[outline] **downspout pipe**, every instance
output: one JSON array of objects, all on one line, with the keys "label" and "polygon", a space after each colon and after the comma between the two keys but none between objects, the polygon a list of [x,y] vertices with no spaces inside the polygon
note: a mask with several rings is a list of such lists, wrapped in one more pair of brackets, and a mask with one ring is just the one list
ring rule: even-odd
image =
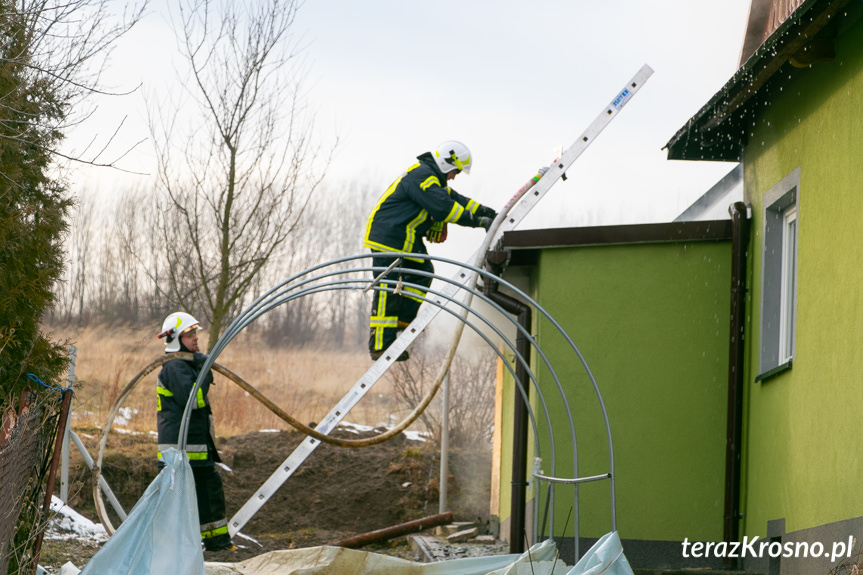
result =
[{"label": "downspout pipe", "polygon": [[[511,485],[511,510],[509,548],[510,553],[519,554],[525,550],[525,521],[527,478],[528,424],[528,408],[521,393],[514,393],[513,430],[513,451]],[[530,306],[506,294],[499,292],[497,281],[484,281],[483,291],[488,297],[508,312],[516,316],[518,324],[525,329],[524,333],[530,333],[532,314]],[[502,272],[508,257],[507,252],[488,251],[486,261],[489,271],[499,276]],[[530,359],[530,343],[520,330],[516,339],[516,351],[529,365]],[[517,384],[528,393],[530,388],[528,372],[521,362],[517,362],[516,369]]]},{"label": "downspout pipe", "polygon": [[[737,202],[729,207],[732,223],[732,243],[731,298],[728,385],[726,458],[725,475],[725,497],[723,539],[727,541],[739,541],[739,529],[741,514],[741,472],[744,372],[744,363],[745,307],[747,291],[747,254],[749,246],[750,228],[747,206],[742,202]],[[725,558],[725,569],[737,569],[737,559]]]}]

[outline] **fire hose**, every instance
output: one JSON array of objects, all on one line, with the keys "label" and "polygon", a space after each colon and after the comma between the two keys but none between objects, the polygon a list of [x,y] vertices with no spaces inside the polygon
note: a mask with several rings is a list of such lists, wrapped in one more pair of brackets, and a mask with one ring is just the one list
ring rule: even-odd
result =
[{"label": "fire hose", "polygon": [[[231,370],[218,363],[213,363],[213,370],[224,376],[260,402],[278,417],[301,432],[331,445],[350,448],[362,448],[382,443],[400,434],[412,424],[426,409],[436,394],[443,380],[443,376],[438,378],[435,384],[412,412],[399,424],[383,433],[367,438],[354,440],[332,437],[302,423],[278,406],[257,389]],[[92,471],[94,500],[97,513],[109,535],[114,533],[115,529],[109,518],[105,507],[99,482],[104,453],[112,423],[127,397],[144,378],[158,367],[168,361],[176,359],[191,360],[193,355],[184,351],[163,355],[146,366],[131,379],[120,393],[109,411],[107,421],[103,428],[97,460]],[[446,358],[445,364],[448,369],[453,353]]]}]

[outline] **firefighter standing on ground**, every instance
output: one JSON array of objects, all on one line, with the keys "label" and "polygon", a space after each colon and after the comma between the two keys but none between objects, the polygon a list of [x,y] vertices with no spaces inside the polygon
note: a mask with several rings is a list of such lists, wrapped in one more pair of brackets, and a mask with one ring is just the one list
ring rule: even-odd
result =
[{"label": "firefighter standing on ground", "polygon": [[[194,476],[201,534],[205,549],[210,552],[234,548],[228,531],[225,502],[222,480],[214,464],[220,461],[212,433],[212,413],[208,398],[208,391],[213,380],[212,373],[208,370],[192,402],[187,435],[186,450]],[[172,447],[177,449],[179,445],[179,432],[188,399],[207,356],[199,352],[197,336],[198,321],[188,313],[177,312],[165,318],[159,338],[165,338],[165,353],[174,353],[180,351],[193,353],[193,360],[176,359],[165,362],[159,374],[157,385],[157,420],[160,468],[162,451]]]},{"label": "firefighter standing on ground", "polygon": [[[424,153],[417,157],[419,161],[412,166],[389,187],[372,210],[367,223],[363,245],[371,249],[373,253],[390,252],[408,252],[419,254],[415,257],[405,257],[400,267],[432,273],[434,269],[431,260],[421,257],[427,253],[423,237],[434,243],[446,240],[448,222],[467,227],[482,227],[487,231],[497,214],[494,210],[456,192],[447,185],[461,172],[469,173],[472,163],[470,151],[463,143],[448,140],[431,152]],[[382,290],[375,291],[371,310],[369,348],[372,359],[377,360],[388,346],[396,339],[398,330],[407,326],[416,316],[426,290],[405,286],[400,295]],[[384,279],[421,285],[428,289],[432,278],[402,271],[389,273]],[[393,261],[393,257],[373,257],[373,266],[387,268]],[[406,351],[399,356],[398,362],[409,358]]]}]

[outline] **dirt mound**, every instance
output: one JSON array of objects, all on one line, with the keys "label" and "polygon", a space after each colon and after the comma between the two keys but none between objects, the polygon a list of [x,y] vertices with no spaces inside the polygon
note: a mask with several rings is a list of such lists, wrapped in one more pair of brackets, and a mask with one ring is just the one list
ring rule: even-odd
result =
[{"label": "dirt mound", "polygon": [[[208,553],[206,559],[237,561],[272,550],[314,546],[438,513],[439,503],[439,450],[427,442],[412,441],[402,435],[385,443],[360,449],[348,449],[322,444],[240,531],[256,540],[257,544],[235,536],[235,542],[242,548],[226,557]],[[221,440],[219,445],[223,461],[232,470],[222,472],[229,518],[248,500],[305,437],[299,432],[252,433]],[[111,435],[105,455],[104,474],[127,512],[157,473],[155,461],[156,441],[153,435]],[[491,449],[483,448],[472,452],[453,450],[450,454],[449,507],[457,520],[486,522],[488,513]],[[84,463],[77,460],[77,488],[69,504],[83,514],[97,521]],[[97,450],[98,433],[79,433],[92,454]],[[357,434],[339,428],[333,435],[356,438],[375,434]],[[404,545],[404,541],[383,546]]]}]

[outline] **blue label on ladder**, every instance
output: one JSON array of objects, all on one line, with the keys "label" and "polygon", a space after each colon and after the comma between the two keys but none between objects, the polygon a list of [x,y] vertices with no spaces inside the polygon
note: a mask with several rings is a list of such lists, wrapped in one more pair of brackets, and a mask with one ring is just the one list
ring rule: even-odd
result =
[{"label": "blue label on ladder", "polygon": [[615,109],[620,110],[625,104],[631,94],[629,88],[625,89],[613,100],[612,105]]}]

